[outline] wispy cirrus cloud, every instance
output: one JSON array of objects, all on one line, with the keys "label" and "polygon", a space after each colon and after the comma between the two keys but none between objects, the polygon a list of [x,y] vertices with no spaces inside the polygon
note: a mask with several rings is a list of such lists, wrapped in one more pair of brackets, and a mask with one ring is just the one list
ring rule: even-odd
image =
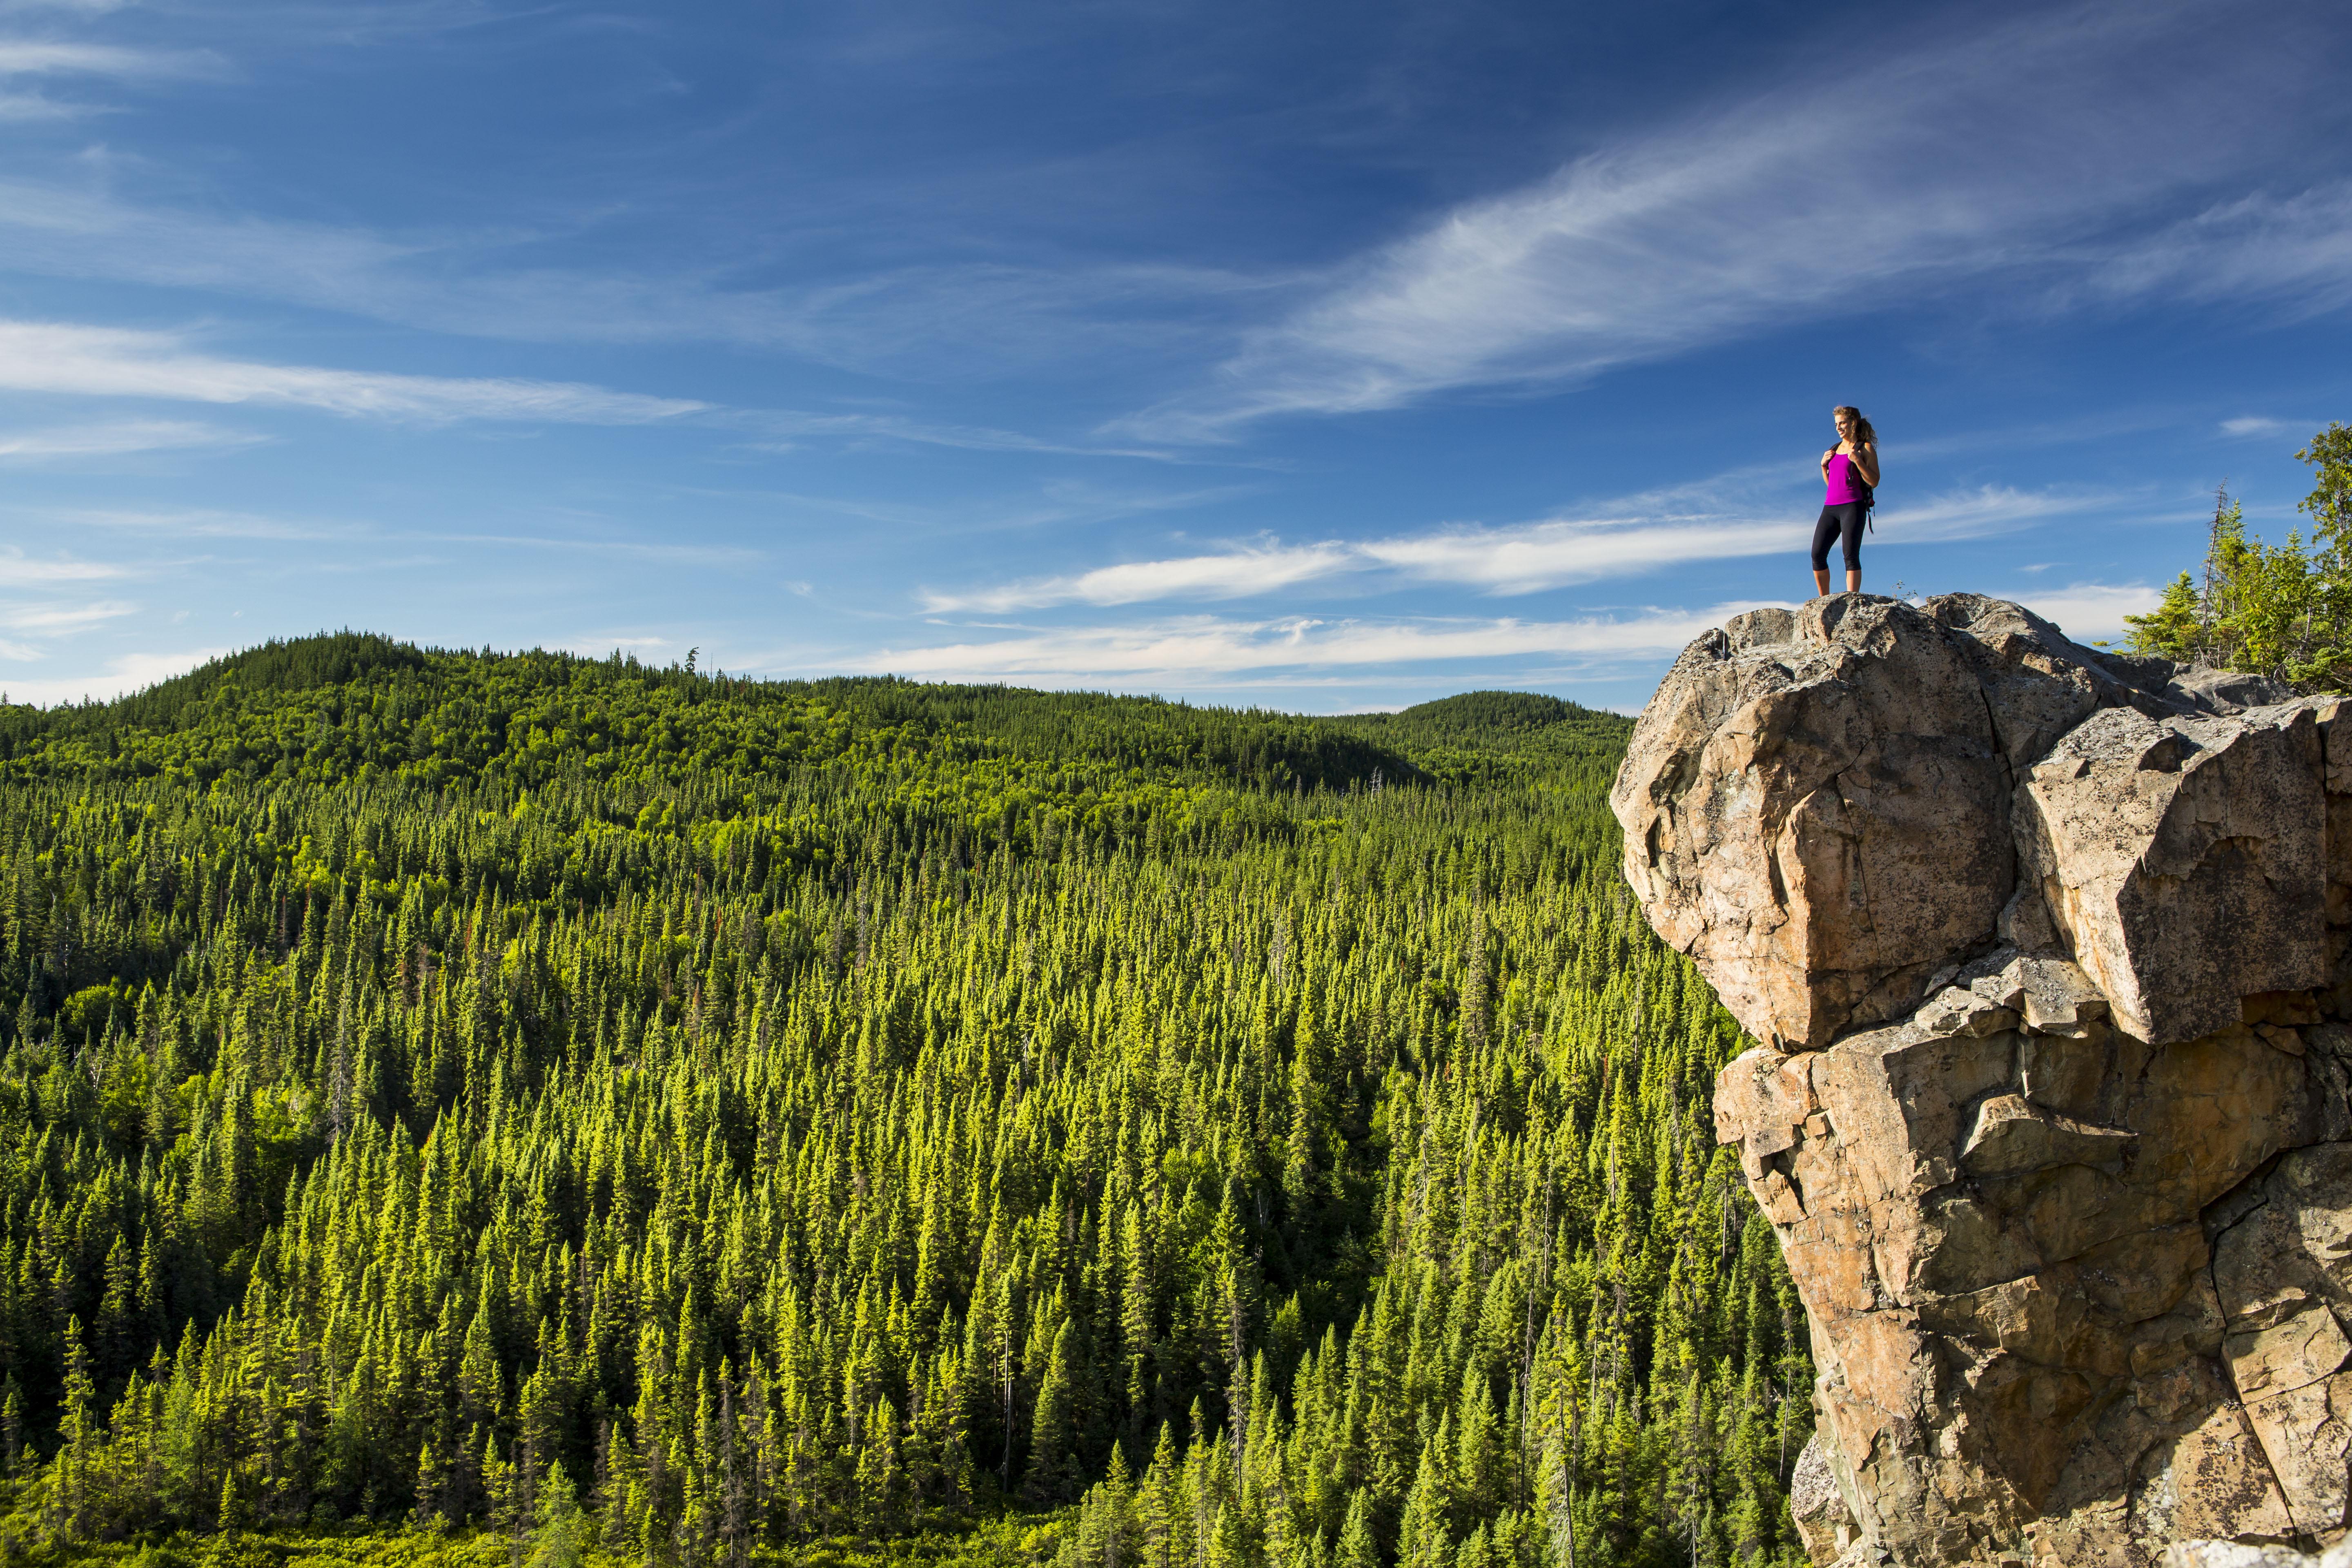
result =
[{"label": "wispy cirrus cloud", "polygon": [[232,359],[197,352],[182,333],[44,321],[0,321],[0,388],[37,393],[302,407],[338,415],[434,423],[467,419],[616,425],[652,423],[707,410],[706,403],[625,393],[582,384],[498,378],[452,378],[353,371]]},{"label": "wispy cirrus cloud", "polygon": [[1917,503],[1887,505],[1874,513],[1879,535],[1895,543],[1930,543],[1988,537],[2019,530],[2045,520],[2117,510],[2140,500],[2128,492],[2095,489],[2025,489],[2005,485],[1983,485],[1928,496]]},{"label": "wispy cirrus cloud", "polygon": [[[1578,381],[1616,366],[1809,321],[1849,318],[1925,293],[2006,285],[2050,307],[2090,299],[2287,297],[2303,309],[2336,309],[2352,288],[2352,186],[2320,164],[2299,189],[2277,195],[2276,129],[2323,111],[2341,68],[2345,37],[2323,6],[2265,14],[2274,29],[2246,30],[2242,8],[2210,0],[2147,5],[2098,0],[2002,26],[1877,37],[1864,91],[1825,93],[1815,80],[1592,152],[1532,186],[1461,205],[1392,244],[1337,268],[1318,296],[1286,318],[1248,333],[1212,384],[1116,425],[1156,439],[1219,440],[1262,416],[1391,409],[1450,389]],[[2202,215],[2183,223],[2169,216],[2184,199],[2203,202]]]},{"label": "wispy cirrus cloud", "polygon": [[[1098,567],[1083,572],[961,590],[923,589],[918,596],[930,613],[1004,613],[1076,604],[1106,606],[1178,599],[1232,600],[1288,591],[1326,580],[1383,574],[1391,580],[1462,586],[1494,596],[1509,596],[1657,571],[1688,561],[1738,559],[1801,552],[1810,542],[1813,521],[1788,504],[1725,506],[1727,500],[1748,501],[1754,476],[1736,475],[1612,503],[1599,514],[1503,526],[1461,524],[1359,542],[1328,541],[1288,545],[1271,539],[1221,552]],[[1886,542],[1920,544],[1994,535],[2056,517],[2112,510],[2125,498],[2109,491],[2034,491],[1990,485],[1930,496],[1913,505],[1885,508],[1880,535]]]},{"label": "wispy cirrus cloud", "polygon": [[[1250,619],[1202,616],[1165,618],[1130,625],[1016,629],[1008,636],[881,650],[849,661],[844,668],[930,679],[986,680],[1137,690],[1175,690],[1233,685],[1251,676],[1473,666],[1509,660],[1551,660],[1543,676],[1560,679],[1559,661],[1591,669],[1670,654],[1736,614],[1787,601],[1751,600],[1722,603],[1701,609],[1654,608],[1566,619],[1290,616]],[[2123,630],[2123,616],[2150,608],[2161,591],[2140,584],[2079,584],[2017,595],[2079,639],[2115,637]]]},{"label": "wispy cirrus cloud", "polygon": [[47,658],[51,644],[134,616],[141,606],[126,599],[81,597],[94,585],[135,575],[121,564],[65,555],[34,556],[15,546],[0,546],[0,586],[16,595],[44,595],[0,599],[0,659],[30,663]]},{"label": "wispy cirrus cloud", "polygon": [[[400,228],[212,210],[167,181],[102,177],[73,163],[0,180],[0,227],[12,269],[78,279],[102,278],[302,304],[433,331],[523,342],[749,343],[835,365],[879,371],[949,361],[983,363],[995,374],[1015,365],[1212,342],[1171,304],[1237,303],[1297,283],[1217,268],[1128,262],[1054,265],[992,260],[933,261],[742,288],[732,265],[699,259],[647,267],[550,266],[541,258],[610,217],[607,209],[541,210],[502,225]],[[859,418],[878,428],[889,416],[781,415],[769,425],[779,435],[858,433]],[[1008,444],[1005,432],[908,422],[927,437],[979,447]],[[853,423],[839,432],[821,423],[838,416]]]},{"label": "wispy cirrus cloud", "polygon": [[[1799,552],[1810,542],[1814,522],[1801,506],[1746,504],[1732,508],[1693,506],[1712,486],[1682,487],[1683,506],[1637,510],[1643,497],[1612,515],[1552,520],[1505,527],[1458,526],[1367,542],[1355,549],[1365,559],[1423,581],[1463,585],[1497,595],[1526,594],[1664,569],[1689,561],[1741,559]],[[1885,506],[1877,515],[1878,535],[1887,543],[1927,543],[1987,536],[2019,530],[2043,519],[2113,509],[2123,498],[2112,491],[2028,491],[2003,486],[1985,486],[1932,495],[1912,504]]]},{"label": "wispy cirrus cloud", "polygon": [[68,635],[137,613],[139,605],[124,600],[98,600],[76,604],[63,603],[0,604],[0,628],[29,635],[47,636]]},{"label": "wispy cirrus cloud", "polygon": [[1223,552],[1112,565],[1076,574],[961,592],[920,591],[926,608],[935,613],[965,612],[997,613],[1076,603],[1107,606],[1185,597],[1228,599],[1279,591],[1321,577],[1361,568],[1361,563],[1350,547],[1333,542],[1290,547],[1276,544]]},{"label": "wispy cirrus cloud", "polygon": [[262,443],[268,438],[257,433],[230,430],[199,422],[163,420],[121,420],[14,431],[0,431],[0,462],[34,463],[94,458],[110,458],[154,451],[234,447]]},{"label": "wispy cirrus cloud", "polygon": [[934,422],[889,413],[827,413],[784,410],[744,410],[730,422],[761,433],[767,438],[751,444],[763,450],[790,451],[811,437],[847,442],[902,442],[968,450],[1089,457],[1118,457],[1172,462],[1188,460],[1159,447],[1058,442],[996,427]]},{"label": "wispy cirrus cloud", "polygon": [[[205,50],[157,50],[94,43],[0,37],[0,85],[22,79],[101,79],[122,81],[217,78],[226,73],[219,56]],[[74,118],[94,112],[103,106],[72,99],[59,99],[42,91],[0,86],[0,121],[25,121]]]},{"label": "wispy cirrus cloud", "polygon": [[2322,181],[2290,195],[2260,190],[2217,202],[2119,250],[2085,278],[2083,292],[2124,299],[2158,295],[2203,302],[2262,301],[2278,304],[2291,320],[2342,309],[2352,300],[2352,180]]},{"label": "wispy cirrus cloud", "polygon": [[146,49],[83,42],[0,38],[0,77],[75,75],[131,79],[208,77],[221,74],[226,67],[218,56],[206,51]]},{"label": "wispy cirrus cloud", "polygon": [[[499,377],[451,378],[268,363],[205,353],[195,334],[63,322],[0,320],[0,389],[42,393],[299,407],[349,416],[425,423],[474,420],[609,425],[651,424],[697,416],[718,426],[753,432],[752,447],[788,451],[794,440],[822,438],[834,443],[907,443],[978,451],[1190,461],[1166,451],[1127,446],[1058,443],[1003,428],[930,422],[898,413],[829,413],[772,409],[724,409],[702,400],[646,395],[583,384]],[[91,452],[245,443],[267,438],[184,422],[121,421],[68,431],[0,435],[0,458],[71,456],[79,441]]]},{"label": "wispy cirrus cloud", "polygon": [[[178,540],[235,540],[448,546],[479,556],[503,551],[534,551],[687,567],[742,567],[764,559],[763,552],[748,547],[662,538],[644,539],[585,531],[565,533],[432,530],[362,521],[268,515],[205,510],[160,510],[41,509],[36,515],[62,525]],[[0,554],[0,576],[14,564]],[[122,574],[123,568],[106,567],[106,574]]]},{"label": "wispy cirrus cloud", "polygon": [[0,545],[0,582],[20,586],[42,584],[97,582],[127,575],[125,568],[118,564],[61,556],[47,558],[29,556],[19,547]]},{"label": "wispy cirrus cloud", "polygon": [[45,507],[28,510],[32,521],[65,528],[90,528],[177,538],[306,541],[360,538],[366,531],[351,525],[214,509],[196,508],[157,510]]},{"label": "wispy cirrus cloud", "polygon": [[1216,683],[1257,671],[1376,668],[1529,658],[1601,659],[1653,655],[1676,649],[1727,617],[1764,602],[1723,604],[1700,611],[1652,609],[1627,616],[1540,621],[1498,618],[1403,619],[1286,617],[1252,621],[1198,616],[1133,625],[1040,629],[1003,637],[929,647],[883,649],[853,661],[847,668],[939,679],[987,679],[1129,689],[1174,689]]},{"label": "wispy cirrus cloud", "polygon": [[2301,436],[2324,428],[2326,421],[2315,419],[2294,419],[2267,416],[2245,416],[2222,420],[2219,427],[2223,435],[2233,437],[2271,437],[2289,433]]}]

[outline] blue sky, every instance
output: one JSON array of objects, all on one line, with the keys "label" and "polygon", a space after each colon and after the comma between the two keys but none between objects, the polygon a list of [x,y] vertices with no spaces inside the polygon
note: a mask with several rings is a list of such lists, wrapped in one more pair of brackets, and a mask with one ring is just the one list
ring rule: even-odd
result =
[{"label": "blue sky", "polygon": [[1501,685],[1636,707],[1683,642],[1739,607],[1801,598],[1830,405],[1858,403],[1881,429],[1887,469],[1865,586],[2014,595],[2095,638],[2197,556],[2214,485],[2227,479],[2258,532],[2284,535],[2308,482],[2293,452],[2324,421],[2351,417],[2352,26],[2339,4],[1951,5],[1430,3],[745,5],[0,4],[0,690],[42,703],[130,689],[265,637],[349,625],[445,646],[567,647],[769,675],[884,671],[1340,711]]}]

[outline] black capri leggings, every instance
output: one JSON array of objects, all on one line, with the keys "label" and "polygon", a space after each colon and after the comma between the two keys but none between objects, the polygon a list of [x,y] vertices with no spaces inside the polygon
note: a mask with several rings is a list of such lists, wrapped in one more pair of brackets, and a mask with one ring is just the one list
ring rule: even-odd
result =
[{"label": "black capri leggings", "polygon": [[1860,552],[1865,519],[1865,509],[1859,501],[1824,506],[1817,522],[1811,544],[1811,568],[1817,572],[1827,570],[1830,543],[1842,538],[1844,566],[1850,572],[1860,572]]}]

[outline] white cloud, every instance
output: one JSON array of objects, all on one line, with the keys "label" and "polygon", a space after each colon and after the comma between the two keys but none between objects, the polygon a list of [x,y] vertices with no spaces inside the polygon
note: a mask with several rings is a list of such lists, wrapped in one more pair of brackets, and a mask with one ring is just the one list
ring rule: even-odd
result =
[{"label": "white cloud", "polygon": [[[894,414],[829,414],[760,409],[720,410],[702,401],[649,396],[584,384],[499,378],[443,378],[238,361],[195,352],[187,334],[72,324],[0,320],[0,388],[39,392],[301,406],[349,416],[427,421],[470,419],[611,425],[642,424],[701,414],[767,436],[818,437],[839,441],[895,441],[971,450],[1173,460],[1168,453],[1140,447],[1056,443],[992,427],[934,424]],[[215,430],[199,441],[197,425],[154,421],[143,427],[162,437],[150,445],[226,445],[265,438]],[[790,441],[750,442],[753,447],[789,451]],[[6,209],[9,188],[0,184],[0,212]],[[1195,497],[1169,499],[1162,505],[1192,504]],[[0,457],[12,455],[8,438],[0,437]]]},{"label": "white cloud", "polygon": [[[120,81],[219,77],[225,73],[220,58],[206,51],[160,51],[96,44],[0,38],[0,80],[23,78],[99,77]],[[28,121],[70,118],[89,113],[100,106],[52,97],[41,91],[0,91],[0,121]]]},{"label": "white cloud", "polygon": [[1696,559],[1739,557],[1799,550],[1810,535],[1810,524],[1782,519],[1559,520],[1503,528],[1463,527],[1370,542],[1359,548],[1367,559],[1421,579],[1474,586],[1496,595],[1514,595],[1653,570],[1670,563]]},{"label": "white cloud", "polygon": [[0,121],[29,121],[69,118],[88,111],[84,106],[58,100],[39,93],[0,92]]},{"label": "white cloud", "polygon": [[95,44],[0,38],[0,76],[36,75],[89,75],[128,79],[218,75],[222,63],[217,57],[205,52],[162,51]]},{"label": "white cloud", "polygon": [[[1170,319],[1169,303],[1236,300],[1292,283],[1167,265],[1019,266],[983,262],[906,267],[764,289],[741,287],[736,256],[656,271],[594,271],[513,262],[519,252],[536,256],[612,216],[605,209],[490,228],[383,230],[193,208],[180,196],[143,200],[77,167],[64,177],[0,179],[0,225],[11,268],[79,279],[105,278],[297,302],[441,331],[526,341],[642,342],[696,341],[771,346],[828,363],[871,369],[962,359],[999,375],[1013,364],[1195,345],[1201,326]],[[786,444],[795,437],[877,436],[980,449],[1063,449],[1014,433],[866,414],[790,412],[743,416],[745,427]],[[81,111],[71,104],[27,103],[26,116]]]},{"label": "white cloud", "polygon": [[[1750,507],[1737,512],[1549,521],[1505,528],[1460,527],[1372,542],[1357,547],[1364,557],[1421,579],[1461,584],[1505,596],[1673,567],[1690,562],[1801,553],[1810,545],[1814,521],[1806,506]],[[1916,544],[1989,536],[2020,529],[2038,520],[2110,508],[2120,499],[2113,493],[2032,491],[1990,486],[1927,497],[1916,504],[1883,506],[1877,513],[1877,540],[1889,544]]]},{"label": "white cloud", "polygon": [[2352,287],[2352,199],[2332,184],[2283,200],[2252,195],[2145,238],[2125,232],[2213,187],[2276,179],[2276,139],[2305,101],[2334,89],[2326,7],[2265,14],[2263,26],[2246,27],[2244,8],[2208,0],[2145,5],[2100,0],[1962,37],[1882,35],[1851,92],[1816,79],[1581,158],[1532,186],[1466,205],[1336,273],[1318,297],[1287,319],[1248,336],[1212,386],[1120,423],[1154,438],[1217,439],[1260,416],[1392,408],[1450,388],[1581,379],[1615,365],[1809,321],[1842,319],[1967,281],[2066,281],[2103,298],[2297,292],[2329,309]]},{"label": "white cloud", "polygon": [[2352,304],[2352,181],[2321,184],[2284,199],[2262,191],[2217,204],[2120,251],[2089,277],[2088,288],[2101,294],[2127,297],[2158,293],[2195,300],[2283,300],[2288,303],[2290,316],[2304,317]]},{"label": "white cloud", "polygon": [[2093,583],[2016,594],[2016,601],[2059,626],[2074,641],[2085,643],[2120,638],[2126,630],[2123,616],[2151,611],[2162,596],[2162,587],[2139,584],[2109,585]]},{"label": "white cloud", "polygon": [[493,548],[501,547],[576,552],[682,566],[741,567],[762,560],[762,552],[737,546],[582,537],[388,530],[379,534],[383,539]]},{"label": "white cloud", "polygon": [[0,387],[26,392],[304,407],[347,416],[436,422],[466,419],[617,425],[650,423],[706,410],[704,403],[618,392],[580,384],[481,378],[448,378],[357,372],[226,359],[192,352],[179,334],[51,322],[0,321]]},{"label": "white cloud", "polygon": [[138,612],[139,605],[124,600],[100,600],[79,604],[0,604],[0,627],[21,633],[55,636],[73,634]]},{"label": "white cloud", "polygon": [[[1109,605],[1181,598],[1221,600],[1248,598],[1341,576],[1383,574],[1417,582],[1452,584],[1503,597],[1669,568],[1690,562],[1799,554],[1809,546],[1814,521],[1801,503],[1769,506],[1757,501],[1755,476],[1743,472],[1606,504],[1607,515],[1495,527],[1462,524],[1363,542],[1328,541],[1290,547],[1275,542],[1215,553],[1116,565],[988,588],[922,591],[923,604],[932,613],[1001,613],[1076,603]],[[2003,533],[2043,519],[2113,508],[2122,498],[2111,492],[2029,491],[1990,486],[1928,496],[1916,504],[1882,509],[1878,536],[1890,544],[1929,543]]]},{"label": "white cloud", "polygon": [[243,446],[265,441],[266,436],[229,430],[194,421],[127,420],[0,433],[0,460],[28,462],[121,456],[147,451]]},{"label": "white cloud", "polygon": [[[669,565],[740,569],[763,560],[763,552],[747,547],[577,533],[558,535],[383,527],[371,522],[303,519],[198,509],[146,510],[47,508],[19,508],[20,514],[42,525],[102,529],[180,539],[224,539],[384,544],[405,543],[458,546],[482,552],[521,550],[568,552]],[[16,574],[18,558],[0,549],[0,583]],[[363,570],[405,563],[371,554]],[[91,574],[127,575],[116,567],[87,568]]]},{"label": "white cloud", "polygon": [[0,546],[0,584],[19,587],[38,584],[95,582],[125,576],[124,569],[116,564],[60,557],[44,560],[26,556],[19,546]]},{"label": "white cloud", "polygon": [[891,414],[825,414],[784,410],[747,410],[731,416],[730,422],[769,432],[773,438],[751,444],[761,450],[793,451],[798,437],[819,437],[845,440],[879,439],[970,450],[1097,457],[1118,457],[1172,462],[1173,454],[1150,448],[1058,443],[993,427],[936,424]]},{"label": "white cloud", "polygon": [[956,593],[921,592],[926,607],[933,612],[974,611],[992,613],[1073,603],[1109,605],[1184,597],[1226,599],[1277,591],[1319,577],[1360,568],[1350,548],[1331,542],[1295,547],[1278,546],[1103,567],[1071,575],[1035,579],[1002,587]]},{"label": "white cloud", "polygon": [[130,683],[125,689],[137,689],[185,673],[232,650],[226,647],[206,647],[178,652],[129,654],[109,660],[109,670],[118,678]]},{"label": "white cloud", "polygon": [[1968,490],[1958,490],[1927,498],[1916,505],[1890,504],[1875,512],[1879,534],[1890,543],[1924,543],[1984,537],[2014,531],[2036,521],[2115,509],[2127,499],[2114,491],[2026,491],[2005,486],[1989,485]]},{"label": "white cloud", "polygon": [[[0,182],[0,223],[8,232],[11,266],[21,270],[224,290],[336,308],[365,310],[369,301],[428,293],[425,283],[398,281],[394,269],[402,263],[430,258],[450,244],[446,236],[394,240],[363,230],[241,215],[191,214],[127,202],[114,189],[118,177],[110,168],[96,189],[80,189],[21,178]],[[575,298],[564,303],[591,307],[600,302]]]},{"label": "white cloud", "polygon": [[30,518],[60,526],[105,528],[131,532],[168,534],[184,537],[291,540],[312,540],[359,536],[360,529],[208,509],[154,510],[41,508],[26,510]]},{"label": "white cloud", "polygon": [[2220,428],[2224,435],[2233,437],[2267,437],[2291,435],[2300,443],[2303,437],[2326,426],[2327,421],[2317,419],[2291,419],[2250,416],[2230,418],[2221,422]]},{"label": "white cloud", "polygon": [[10,679],[0,684],[0,696],[10,701],[46,706],[90,699],[106,700],[134,692],[188,671],[231,650],[215,647],[173,652],[123,654],[108,660],[100,674],[27,681]]},{"label": "white cloud", "polygon": [[993,679],[1047,684],[1171,689],[1209,684],[1240,673],[1270,669],[1307,670],[1546,656],[1602,658],[1654,655],[1673,651],[1731,615],[1758,606],[1760,601],[1721,605],[1704,611],[1653,610],[1623,618],[1592,617],[1548,623],[1507,619],[1393,620],[1286,618],[1253,621],[1189,616],[1135,626],[1062,628],[986,641],[877,651],[847,668],[928,679]]},{"label": "white cloud", "polygon": [[[1514,618],[1229,618],[1208,616],[1172,617],[1135,625],[1034,629],[1003,637],[879,650],[834,667],[927,679],[1003,681],[1027,685],[1135,690],[1232,688],[1256,683],[1248,678],[1279,673],[1278,685],[1328,684],[1351,671],[1381,671],[1387,685],[1411,676],[1410,666],[1470,665],[1498,660],[1565,660],[1586,668],[1658,661],[1735,615],[1769,605],[1795,608],[1790,601],[1748,600],[1696,610],[1653,608],[1634,613],[1548,621]],[[2093,583],[2017,595],[2018,600],[2083,641],[2111,640],[2122,633],[2122,616],[2152,607],[2161,590],[2139,584],[2112,585]],[[1542,672],[1548,679],[1564,673],[1554,667]]]}]

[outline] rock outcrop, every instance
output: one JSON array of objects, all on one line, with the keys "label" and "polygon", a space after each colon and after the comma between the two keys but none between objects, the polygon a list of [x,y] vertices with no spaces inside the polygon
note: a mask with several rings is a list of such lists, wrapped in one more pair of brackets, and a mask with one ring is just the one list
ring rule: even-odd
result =
[{"label": "rock outcrop", "polygon": [[1759,1045],[1721,1073],[1714,1111],[1781,1245],[1809,1311],[1817,1369],[1818,1447],[1799,1468],[1798,1523],[1818,1562],[2149,1563],[2192,1540],[2317,1551],[2346,1538],[2352,1464],[2352,711],[2252,679],[2094,652],[2019,606],[1965,595],[1910,604],[1844,595],[1739,617],[1686,648],[1640,720],[1613,793],[1630,881],[1659,934],[1690,955]]}]

